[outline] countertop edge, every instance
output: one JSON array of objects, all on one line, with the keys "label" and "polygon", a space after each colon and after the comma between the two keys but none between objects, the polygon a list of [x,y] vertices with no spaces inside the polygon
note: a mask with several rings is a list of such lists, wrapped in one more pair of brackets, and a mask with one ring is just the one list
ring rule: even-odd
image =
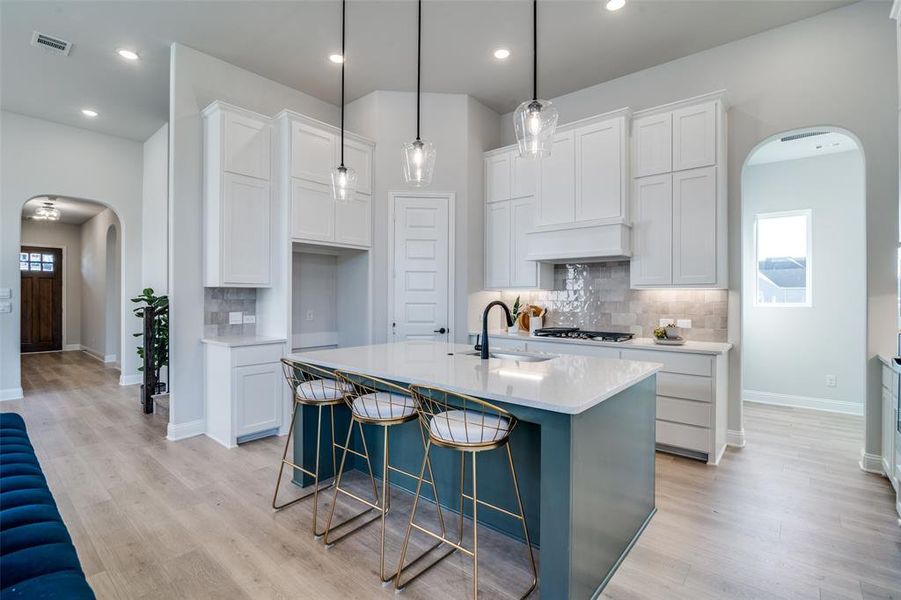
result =
[{"label": "countertop edge", "polygon": [[287,343],[287,339],[283,338],[260,336],[225,336],[221,337],[211,336],[205,336],[200,339],[201,343],[229,347],[238,347],[264,345],[270,345]]},{"label": "countertop edge", "polygon": [[892,357],[882,354],[877,354],[878,359],[886,366],[895,371],[901,373],[901,365],[896,364]]},{"label": "countertop edge", "polygon": [[[729,342],[712,342],[687,340],[686,344],[677,346],[656,344],[649,338],[635,338],[643,341],[637,344],[629,341],[623,342],[607,342],[562,338],[545,338],[523,333],[513,334],[497,330],[489,332],[489,337],[524,341],[525,342],[532,341],[538,343],[556,343],[641,350],[690,353],[712,355],[722,355],[728,353],[734,346]],[[697,347],[696,344],[712,345],[719,346],[719,349],[701,347]],[[470,332],[470,335],[477,335],[481,332]]]}]

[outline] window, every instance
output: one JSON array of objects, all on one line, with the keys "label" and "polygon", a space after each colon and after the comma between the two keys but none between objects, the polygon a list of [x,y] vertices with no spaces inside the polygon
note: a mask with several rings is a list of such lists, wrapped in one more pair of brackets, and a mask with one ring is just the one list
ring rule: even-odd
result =
[{"label": "window", "polygon": [[755,243],[756,283],[755,306],[796,306],[807,307],[811,306],[811,210],[758,214],[755,219]]},{"label": "window", "polygon": [[53,254],[33,253],[28,253],[20,252],[19,259],[20,271],[43,272],[52,273],[55,269],[55,258]]}]

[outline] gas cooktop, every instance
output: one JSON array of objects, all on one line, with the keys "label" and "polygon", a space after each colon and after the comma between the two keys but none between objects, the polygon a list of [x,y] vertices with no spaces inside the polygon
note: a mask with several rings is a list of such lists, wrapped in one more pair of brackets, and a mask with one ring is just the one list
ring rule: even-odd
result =
[{"label": "gas cooktop", "polygon": [[535,336],[545,337],[578,339],[617,342],[623,342],[633,339],[634,334],[621,332],[607,332],[582,330],[575,327],[548,327],[539,329],[534,332]]}]

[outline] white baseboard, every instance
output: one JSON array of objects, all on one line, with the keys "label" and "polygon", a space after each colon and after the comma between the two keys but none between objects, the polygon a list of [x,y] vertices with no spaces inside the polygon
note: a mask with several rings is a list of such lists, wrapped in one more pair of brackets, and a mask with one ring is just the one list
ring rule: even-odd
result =
[{"label": "white baseboard", "polygon": [[745,447],[746,443],[745,430],[741,429],[742,430],[727,430],[726,444],[729,446],[741,448]]},{"label": "white baseboard", "polygon": [[101,362],[105,362],[103,354],[95,350],[81,344],[80,348],[84,353],[93,358]]},{"label": "white baseboard", "polygon": [[206,430],[206,424],[204,418],[196,420],[178,424],[169,423],[167,429],[167,439],[171,441],[176,441],[204,434]]},{"label": "white baseboard", "polygon": [[860,416],[864,414],[862,403],[858,403],[794,395],[748,390],[743,390],[742,395],[743,400],[759,403],[809,409]]},{"label": "white baseboard", "polygon": [[67,344],[63,347],[63,351],[81,351],[83,347],[79,344]]},{"label": "white baseboard", "polygon": [[884,471],[882,462],[882,458],[880,455],[867,453],[863,450],[861,450],[861,458],[859,462],[859,465],[862,471],[879,475],[884,475]]},{"label": "white baseboard", "polygon": [[112,363],[116,363],[119,357],[115,354],[106,354],[108,355],[104,355],[103,360],[104,363],[108,364]]},{"label": "white baseboard", "polygon": [[0,389],[0,401],[8,401],[21,399],[25,396],[23,390],[20,386],[16,388]]},{"label": "white baseboard", "polygon": [[124,374],[120,375],[119,384],[121,386],[135,385],[143,383],[143,374],[139,373],[127,375]]}]

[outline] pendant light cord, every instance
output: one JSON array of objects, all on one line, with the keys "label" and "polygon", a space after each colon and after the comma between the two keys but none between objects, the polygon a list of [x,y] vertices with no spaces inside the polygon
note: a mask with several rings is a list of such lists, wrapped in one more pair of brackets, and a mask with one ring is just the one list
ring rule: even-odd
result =
[{"label": "pendant light cord", "polygon": [[342,0],[341,25],[341,35],[342,39],[341,46],[341,54],[342,58],[341,69],[341,114],[340,119],[341,123],[340,140],[341,145],[340,156],[340,166],[344,168],[344,131],[345,119],[344,115],[345,109],[345,67],[346,63],[345,40],[346,18],[345,19],[346,5],[346,0]]},{"label": "pendant light cord", "polygon": [[538,91],[537,57],[537,47],[538,43],[537,38],[537,0],[533,0],[533,101],[538,99],[537,89]]},{"label": "pendant light cord", "polygon": [[422,0],[418,0],[418,23],[417,27],[418,31],[417,44],[417,94],[416,127],[416,140],[420,140],[420,128],[421,94],[421,46],[422,14]]}]

